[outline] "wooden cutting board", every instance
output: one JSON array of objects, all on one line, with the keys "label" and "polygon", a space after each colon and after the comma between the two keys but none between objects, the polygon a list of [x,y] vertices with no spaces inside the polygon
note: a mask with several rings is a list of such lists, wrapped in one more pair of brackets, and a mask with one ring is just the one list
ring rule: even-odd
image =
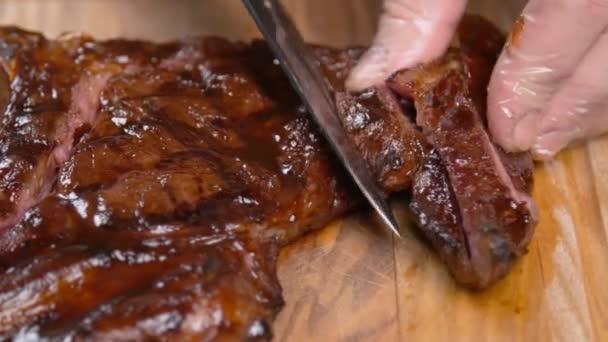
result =
[{"label": "wooden cutting board", "polygon": [[[564,152],[557,161],[537,166],[535,196],[541,210],[540,222],[527,255],[521,259],[508,277],[489,290],[477,293],[466,291],[455,284],[437,258],[415,233],[415,229],[404,219],[405,207],[403,201],[395,199],[395,205],[406,231],[404,239],[396,240],[377,231],[364,214],[354,215],[306,237],[284,250],[280,258],[279,271],[286,304],[275,325],[276,341],[415,341],[419,340],[456,341],[608,341],[608,140],[608,136]],[[237,0],[0,0],[0,24],[15,24],[54,36],[64,31],[87,31],[99,37],[132,37],[162,40],[193,34],[214,34],[243,40],[258,34]],[[373,34],[381,2],[372,0],[292,0],[285,1],[309,41],[338,46],[369,43]],[[488,14],[505,29],[521,1],[504,2],[500,9],[482,0],[473,2],[473,11]]]}]

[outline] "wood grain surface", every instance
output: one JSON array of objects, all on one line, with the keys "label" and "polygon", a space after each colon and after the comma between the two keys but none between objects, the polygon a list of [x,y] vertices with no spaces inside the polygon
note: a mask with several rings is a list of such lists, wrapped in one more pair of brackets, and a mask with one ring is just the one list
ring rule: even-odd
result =
[{"label": "wood grain surface", "polygon": [[[405,237],[398,241],[378,231],[364,213],[354,215],[306,237],[282,251],[279,270],[287,304],[275,323],[276,341],[576,341],[608,341],[608,138],[601,138],[565,152],[556,161],[537,166],[535,196],[541,210],[540,222],[527,255],[521,259],[508,277],[487,291],[476,293],[463,290],[454,283],[436,257],[417,235],[406,219],[404,202],[396,198],[394,205],[405,229]],[[0,0],[0,24],[15,24],[54,36],[64,31],[85,31],[100,37],[131,37],[163,40],[196,34],[213,34],[243,40],[258,34],[237,0]],[[292,0],[285,1],[308,41],[338,46],[368,43],[372,38],[381,3],[373,0]],[[472,10],[487,15],[505,29],[523,1],[481,1],[473,1]]]}]

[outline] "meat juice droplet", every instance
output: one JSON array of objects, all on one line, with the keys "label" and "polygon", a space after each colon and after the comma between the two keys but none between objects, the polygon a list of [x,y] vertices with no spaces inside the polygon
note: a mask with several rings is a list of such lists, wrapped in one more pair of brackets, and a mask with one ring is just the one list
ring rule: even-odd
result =
[{"label": "meat juice droplet", "polygon": [[110,220],[110,216],[108,212],[107,213],[107,209],[104,198],[100,196],[98,198],[97,211],[93,218],[93,223],[94,221],[95,226],[99,227],[108,224]]},{"label": "meat juice droplet", "polygon": [[459,158],[454,161],[460,166],[465,166],[469,164],[469,161],[466,159]]},{"label": "meat juice droplet", "polygon": [[116,61],[121,64],[125,64],[129,62],[129,56],[125,55],[120,55],[116,57]]},{"label": "meat juice droplet", "polygon": [[257,320],[253,322],[248,331],[248,337],[252,339],[258,338],[262,338],[267,337],[269,333],[269,329],[267,323],[261,320]]},{"label": "meat juice droplet", "polygon": [[114,117],[110,120],[117,126],[122,126],[126,124],[127,120],[126,118],[116,117]]},{"label": "meat juice droplet", "polygon": [[281,173],[284,175],[288,175],[292,170],[294,165],[286,163],[281,165]]},{"label": "meat juice droplet", "polygon": [[361,129],[369,124],[370,118],[368,111],[359,104],[349,110],[349,114],[346,118],[347,126],[356,129]]},{"label": "meat juice droplet", "polygon": [[87,218],[87,214],[88,204],[85,200],[78,198],[71,201],[71,202],[73,206],[81,217],[81,218],[85,219]]},{"label": "meat juice droplet", "polygon": [[418,217],[419,223],[423,226],[428,224],[428,219],[426,214],[422,212],[418,215]]},{"label": "meat juice droplet", "polygon": [[239,204],[250,205],[258,205],[259,203],[256,199],[244,196],[238,195],[235,201]]}]

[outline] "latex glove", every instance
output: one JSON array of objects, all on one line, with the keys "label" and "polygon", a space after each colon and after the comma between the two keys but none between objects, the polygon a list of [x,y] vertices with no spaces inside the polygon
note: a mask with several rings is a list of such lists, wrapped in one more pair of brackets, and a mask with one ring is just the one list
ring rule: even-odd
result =
[{"label": "latex glove", "polygon": [[346,87],[354,91],[361,90],[370,86],[381,83],[398,70],[413,66],[419,63],[430,61],[442,55],[448,47],[466,6],[466,0],[385,0],[376,35],[372,45],[362,57],[358,65],[354,68],[346,82]]},{"label": "latex glove", "polygon": [[531,150],[537,159],[548,159],[574,141],[608,131],[608,0],[531,0],[513,29],[508,43],[495,68],[489,88],[488,103],[489,127],[495,141],[507,149],[513,151]]},{"label": "latex glove", "polygon": [[[608,0],[530,0],[523,13],[516,23],[507,45],[497,63],[489,86],[488,101],[488,113],[489,127],[495,141],[509,151],[531,150],[536,158],[543,159],[549,158],[573,141],[608,131],[608,79]],[[445,51],[458,21],[464,11],[465,0],[385,0],[385,10],[374,43],[347,80],[347,87],[356,90],[381,82],[397,70],[438,57]]]}]

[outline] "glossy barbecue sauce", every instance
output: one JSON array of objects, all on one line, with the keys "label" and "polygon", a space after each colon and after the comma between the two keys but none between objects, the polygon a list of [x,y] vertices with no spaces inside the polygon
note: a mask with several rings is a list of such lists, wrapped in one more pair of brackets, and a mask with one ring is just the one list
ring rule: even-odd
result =
[{"label": "glossy barbecue sauce", "polygon": [[[15,45],[4,55],[11,78],[11,100],[4,118],[11,133],[2,136],[21,143],[4,143],[3,161],[15,157],[27,160],[22,168],[9,167],[20,187],[7,185],[4,189],[18,199],[2,208],[13,217],[4,229],[24,217],[0,239],[3,273],[0,289],[4,299],[0,304],[8,319],[0,321],[0,332],[6,336],[37,334],[41,336],[105,339],[143,339],[161,336],[200,339],[214,338],[269,338],[269,323],[282,303],[274,265],[279,246],[313,228],[318,228],[353,206],[357,199],[297,99],[263,44],[242,45],[211,38],[164,45],[124,41],[94,42],[84,37],[68,37],[54,43],[18,30],[6,30],[7,41]],[[339,83],[342,59],[349,58],[349,53],[318,49],[335,81]],[[28,133],[15,129],[26,116],[37,120]],[[30,152],[38,140],[45,148]]]},{"label": "glossy barbecue sauce", "polygon": [[[0,335],[8,338],[21,336],[105,340],[181,339],[204,340],[270,339],[270,324],[283,303],[275,269],[278,248],[313,228],[319,228],[359,203],[357,192],[335,161],[263,42],[231,43],[219,38],[194,39],[166,44],[115,40],[101,43],[78,35],[51,42],[38,35],[11,28],[0,29],[0,55],[11,89],[0,137],[1,210],[0,263]],[[432,201],[412,211],[435,219],[434,233],[458,236],[461,245],[429,236],[457,279],[466,283],[472,256],[464,250],[466,227],[458,211],[460,202],[453,196],[450,163],[438,157],[432,140],[403,113],[400,100],[387,87],[377,87],[356,95],[343,92],[342,83],[362,50],[314,48],[321,67],[336,94],[338,113],[347,131],[387,193],[426,184],[423,165],[433,170],[432,195],[451,206],[452,218],[433,212]],[[509,167],[509,176],[518,173],[522,187],[528,166],[523,159]],[[456,89],[457,95],[470,96],[466,91]]]}]

